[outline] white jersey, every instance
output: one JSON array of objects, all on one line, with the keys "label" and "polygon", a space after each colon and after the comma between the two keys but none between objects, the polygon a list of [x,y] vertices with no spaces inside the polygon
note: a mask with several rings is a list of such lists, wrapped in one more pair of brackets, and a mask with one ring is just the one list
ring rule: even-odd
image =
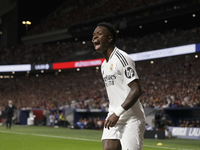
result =
[{"label": "white jersey", "polygon": [[[102,74],[105,84],[109,100],[109,111],[108,116],[114,113],[117,108],[119,108],[125,100],[130,91],[130,87],[127,85],[134,80],[139,78],[136,71],[134,62],[128,54],[121,50],[116,47],[115,48],[109,58],[109,59],[108,63],[105,59],[103,63],[102,62],[101,70]],[[129,121],[140,120],[145,120],[145,117],[143,108],[139,100],[131,107],[131,108],[121,115],[118,121],[118,123],[124,123]]]}]

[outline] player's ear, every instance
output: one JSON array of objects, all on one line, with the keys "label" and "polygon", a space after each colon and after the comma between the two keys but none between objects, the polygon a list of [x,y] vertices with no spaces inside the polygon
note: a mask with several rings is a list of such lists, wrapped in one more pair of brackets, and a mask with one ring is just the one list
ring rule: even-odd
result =
[{"label": "player's ear", "polygon": [[108,41],[109,43],[113,43],[113,36],[109,36]]}]

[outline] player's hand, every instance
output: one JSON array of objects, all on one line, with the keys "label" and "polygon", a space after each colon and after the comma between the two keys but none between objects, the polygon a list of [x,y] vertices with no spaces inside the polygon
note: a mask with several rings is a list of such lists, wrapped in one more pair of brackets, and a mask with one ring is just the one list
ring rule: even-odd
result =
[{"label": "player's hand", "polygon": [[108,117],[106,121],[104,126],[106,126],[104,127],[109,129],[110,127],[114,127],[117,122],[119,119],[118,115],[117,117],[115,113],[114,113]]}]

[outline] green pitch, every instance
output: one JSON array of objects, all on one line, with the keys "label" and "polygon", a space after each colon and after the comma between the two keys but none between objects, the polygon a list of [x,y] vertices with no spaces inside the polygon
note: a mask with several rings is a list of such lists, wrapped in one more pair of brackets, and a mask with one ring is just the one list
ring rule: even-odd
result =
[{"label": "green pitch", "polygon": [[[13,126],[12,129],[6,129],[5,126],[0,126],[0,149],[5,150],[102,150],[102,145],[100,140],[102,131],[92,130],[80,130],[64,128],[55,128],[39,126]],[[198,140],[175,139],[158,140],[150,139],[145,139],[144,144],[143,150],[171,150],[169,149],[176,150],[200,150],[200,141]],[[162,146],[157,146],[157,143],[162,143]]]}]

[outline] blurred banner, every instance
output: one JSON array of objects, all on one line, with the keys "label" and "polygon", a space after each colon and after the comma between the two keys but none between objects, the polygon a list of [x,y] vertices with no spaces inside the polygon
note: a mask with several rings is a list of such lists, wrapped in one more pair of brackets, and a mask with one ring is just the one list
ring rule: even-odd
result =
[{"label": "blurred banner", "polygon": [[38,64],[34,65],[31,65],[31,71],[36,70],[52,70],[52,64]]},{"label": "blurred banner", "polygon": [[29,64],[24,64],[22,65],[0,65],[0,72],[22,72],[31,71],[31,65]]},{"label": "blurred banner", "polygon": [[145,52],[138,53],[132,54],[130,54],[131,58],[135,61],[139,61],[153,59],[167,57],[181,55],[192,53],[195,53],[196,51],[196,44],[189,44],[191,45],[187,45],[175,47],[168,48],[157,50]]},{"label": "blurred banner", "polygon": [[190,127],[169,127],[169,129],[172,133],[172,136],[176,136],[177,138],[192,139],[200,140],[200,128]]},{"label": "blurred banner", "polygon": [[101,58],[99,59],[86,60],[80,61],[65,62],[59,63],[53,63],[53,70],[58,69],[62,69],[77,68],[86,67],[99,66],[103,63],[104,59],[105,58]]}]

